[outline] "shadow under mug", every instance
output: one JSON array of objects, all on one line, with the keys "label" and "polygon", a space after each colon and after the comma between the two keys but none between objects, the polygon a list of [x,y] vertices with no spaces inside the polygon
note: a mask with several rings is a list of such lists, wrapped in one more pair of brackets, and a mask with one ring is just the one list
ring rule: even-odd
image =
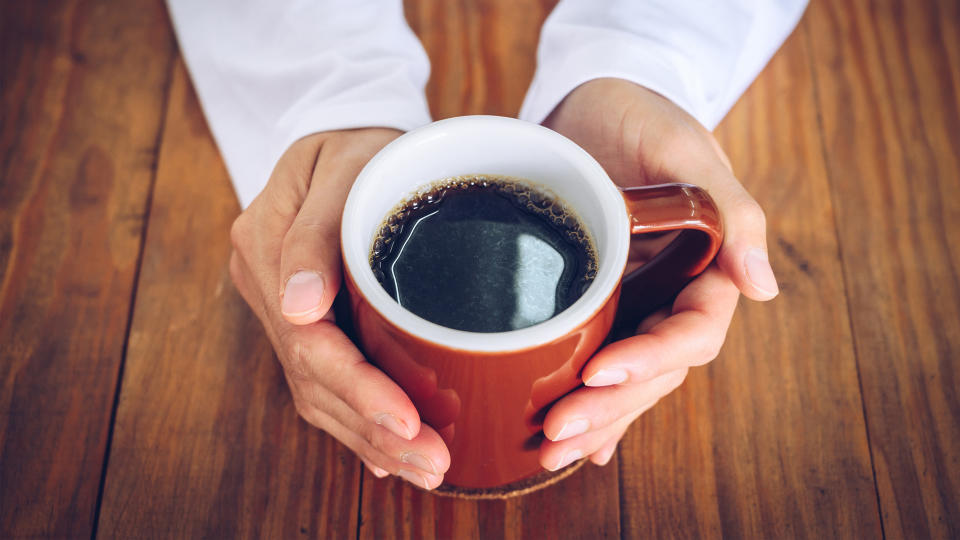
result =
[{"label": "shadow under mug", "polygon": [[[466,488],[491,488],[515,483],[542,472],[537,457],[543,418],[553,403],[582,384],[580,373],[587,360],[604,342],[614,324],[634,328],[641,318],[666,302],[713,260],[722,240],[721,216],[712,200],[701,188],[686,184],[666,184],[619,190],[601,167],[584,149],[550,129],[514,119],[490,116],[465,116],[440,121],[405,134],[383,148],[359,174],[345,204],[341,232],[344,272],[354,326],[364,354],[404,389],[426,423],[441,433],[451,453],[451,465],[445,476],[446,484]],[[452,177],[479,174],[520,178],[548,189],[576,212],[592,236],[599,260],[596,278],[581,298],[551,319],[523,329],[499,333],[474,333],[451,329],[426,321],[403,308],[380,286],[369,265],[370,247],[388,211],[427,183]],[[664,250],[637,270],[624,277],[632,234],[682,230]]]}]

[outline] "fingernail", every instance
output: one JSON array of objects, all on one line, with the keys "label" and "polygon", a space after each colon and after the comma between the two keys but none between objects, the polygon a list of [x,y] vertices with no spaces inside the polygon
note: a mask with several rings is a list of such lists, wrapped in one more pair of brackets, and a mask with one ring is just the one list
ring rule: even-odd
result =
[{"label": "fingernail", "polygon": [[401,454],[401,462],[412,465],[428,473],[436,475],[438,472],[430,459],[417,453],[409,452]]},{"label": "fingernail", "polygon": [[374,416],[375,422],[397,435],[407,440],[411,440],[413,436],[407,425],[401,420],[392,414],[388,413],[380,413]]},{"label": "fingernail", "polygon": [[558,470],[569,465],[575,461],[580,459],[584,456],[583,452],[579,449],[575,449],[570,451],[569,451],[560,459],[555,467],[550,470],[554,471]]},{"label": "fingernail", "polygon": [[608,451],[605,456],[601,456],[596,464],[599,466],[603,466],[607,465],[612,458],[616,451],[616,446],[614,446],[613,449]]},{"label": "fingernail", "polygon": [[389,475],[388,471],[376,466],[370,465],[368,467],[375,476],[379,478],[383,478]]},{"label": "fingernail", "polygon": [[590,426],[590,422],[586,419],[575,419],[577,420],[569,421],[564,424],[559,433],[551,440],[555,441],[559,441],[567,439],[586,432]]},{"label": "fingernail", "polygon": [[776,296],[779,292],[779,288],[774,274],[770,264],[767,252],[759,248],[752,248],[747,253],[745,257],[745,263],[746,273],[748,278],[755,288],[772,298]]},{"label": "fingernail", "polygon": [[307,323],[314,321],[324,294],[324,282],[319,273],[306,270],[301,270],[290,277],[285,284],[281,306],[282,313],[292,322],[297,323],[302,322]]},{"label": "fingernail", "polygon": [[427,490],[431,490],[427,483],[426,478],[419,474],[408,470],[402,469],[396,474],[401,478],[413,484],[423,488]]},{"label": "fingernail", "polygon": [[627,372],[625,370],[618,368],[613,368],[611,369],[603,369],[597,372],[586,380],[583,384],[593,387],[608,386],[621,383],[627,380],[628,376]]}]

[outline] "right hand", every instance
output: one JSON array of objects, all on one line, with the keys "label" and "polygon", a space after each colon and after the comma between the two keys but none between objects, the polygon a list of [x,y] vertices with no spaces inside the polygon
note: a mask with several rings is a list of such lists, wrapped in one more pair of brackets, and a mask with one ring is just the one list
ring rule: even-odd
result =
[{"label": "right hand", "polygon": [[384,373],[369,363],[336,324],[331,306],[341,284],[340,222],[345,199],[358,173],[373,155],[401,133],[391,129],[370,128],[313,134],[297,141],[279,159],[264,190],[236,220],[230,233],[234,249],[230,262],[231,277],[244,298],[261,321],[282,365],[298,413],[308,422],[328,433],[355,452],[378,478],[393,473],[423,488],[432,489],[440,485],[451,460],[446,446],[438,433],[420,420],[418,412],[404,391]]}]

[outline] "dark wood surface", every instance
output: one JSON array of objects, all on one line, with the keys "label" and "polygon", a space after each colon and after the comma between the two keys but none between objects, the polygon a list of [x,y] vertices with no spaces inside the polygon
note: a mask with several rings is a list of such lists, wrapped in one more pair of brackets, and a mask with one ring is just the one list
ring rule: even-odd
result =
[{"label": "dark wood surface", "polygon": [[175,47],[162,3],[152,2],[117,10],[118,2],[3,2],[0,15],[0,280],[0,537],[89,535],[97,520],[97,501],[107,455],[112,409],[125,354],[130,311],[134,304],[142,246],[160,144],[159,139]]},{"label": "dark wood surface", "polygon": [[[740,178],[768,212],[771,258],[781,282],[782,296],[768,305],[742,301],[721,355],[635,423],[607,468],[589,465],[557,486],[517,500],[477,502],[444,499],[371,474],[342,445],[298,419],[269,343],[228,279],[229,225],[240,210],[176,47],[162,0],[0,2],[0,537],[503,537],[731,536],[736,537],[959,537],[960,523],[960,251],[953,245],[960,226],[960,4],[954,1],[813,1],[802,23],[716,131]],[[536,34],[553,1],[475,0],[456,2],[406,1],[408,19],[433,60],[428,95],[435,118],[471,113],[516,114],[535,65]]]}]

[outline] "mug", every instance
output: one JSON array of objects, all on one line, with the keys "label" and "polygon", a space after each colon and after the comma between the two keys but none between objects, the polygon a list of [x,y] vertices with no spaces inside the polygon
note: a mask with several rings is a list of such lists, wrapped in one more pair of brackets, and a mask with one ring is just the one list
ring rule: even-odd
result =
[{"label": "mug", "polygon": [[[610,333],[614,324],[633,329],[643,316],[665,303],[713,260],[722,240],[721,218],[715,204],[704,190],[688,184],[667,184],[620,190],[594,158],[570,140],[540,125],[497,116],[467,116],[442,120],[400,136],[373,157],[358,176],[350,192],[343,213],[341,235],[344,274],[355,332],[365,355],[404,389],[418,410],[422,421],[436,429],[447,443],[452,461],[444,483],[464,489],[506,487],[542,472],[537,457],[543,419],[551,404],[581,385],[581,369]],[[478,174],[519,178],[553,193],[577,214],[592,236],[598,260],[596,278],[574,304],[547,321],[522,329],[498,333],[473,333],[439,326],[405,310],[380,286],[369,265],[370,248],[388,211],[429,183],[453,177]],[[632,235],[677,230],[682,232],[652,260],[624,277]]]}]

